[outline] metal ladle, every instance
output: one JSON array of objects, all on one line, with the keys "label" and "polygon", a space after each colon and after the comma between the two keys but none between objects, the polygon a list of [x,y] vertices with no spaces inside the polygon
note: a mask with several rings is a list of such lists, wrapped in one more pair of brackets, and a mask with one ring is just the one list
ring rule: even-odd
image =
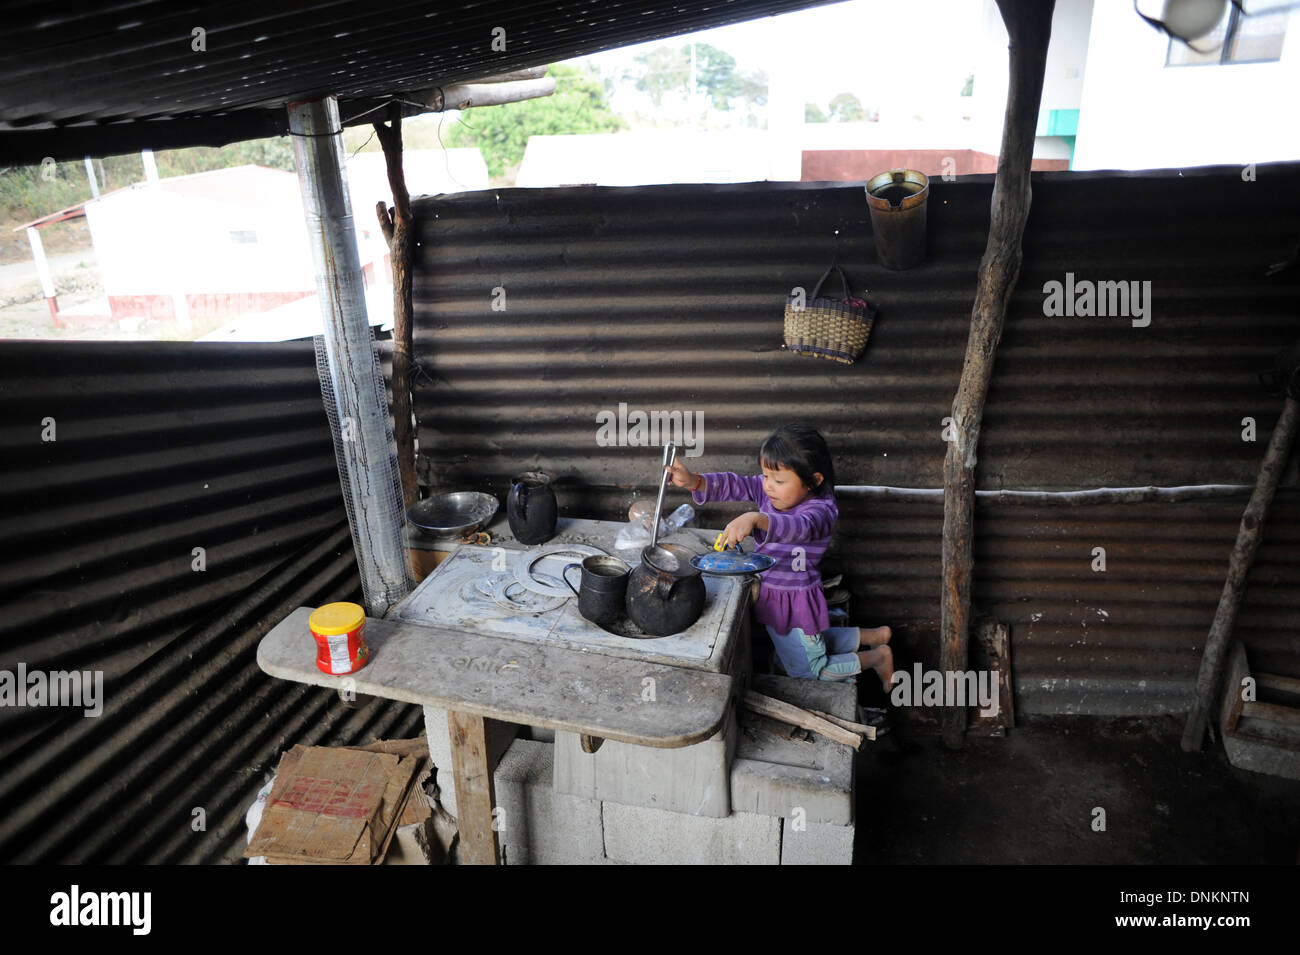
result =
[{"label": "metal ladle", "polygon": [[661,469],[658,495],[655,509],[653,513],[650,544],[642,556],[649,558],[653,564],[665,570],[676,570],[679,565],[677,557],[665,548],[658,546],[657,540],[660,516],[668,478],[668,469],[674,464],[676,451],[674,443],[670,441],[664,447],[663,465]]}]

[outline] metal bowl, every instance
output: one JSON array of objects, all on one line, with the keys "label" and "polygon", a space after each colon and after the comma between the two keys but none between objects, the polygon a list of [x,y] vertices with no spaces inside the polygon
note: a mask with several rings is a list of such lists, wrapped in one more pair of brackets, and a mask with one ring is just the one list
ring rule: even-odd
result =
[{"label": "metal bowl", "polygon": [[494,496],[481,492],[462,491],[440,494],[420,501],[410,508],[407,515],[410,523],[427,534],[444,538],[455,538],[476,530],[492,520],[499,508],[499,503]]}]

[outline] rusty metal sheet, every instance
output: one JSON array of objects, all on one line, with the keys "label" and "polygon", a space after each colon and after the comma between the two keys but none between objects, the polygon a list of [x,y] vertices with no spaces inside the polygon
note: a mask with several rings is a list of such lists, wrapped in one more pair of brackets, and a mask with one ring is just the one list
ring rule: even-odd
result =
[{"label": "rusty metal sheet", "polygon": [[[238,860],[245,811],[282,749],[296,742],[362,742],[376,734],[415,735],[421,720],[419,708],[381,702],[356,712],[341,707],[335,695],[272,679],[255,665],[256,640],[296,607],[359,597],[360,589],[310,342],[271,345],[0,341],[0,452],[7,462],[0,490],[0,669],[101,672],[102,714],[90,718],[74,707],[0,707],[0,859],[31,862],[206,862]],[[206,829],[190,828],[194,808],[204,810]]]}]

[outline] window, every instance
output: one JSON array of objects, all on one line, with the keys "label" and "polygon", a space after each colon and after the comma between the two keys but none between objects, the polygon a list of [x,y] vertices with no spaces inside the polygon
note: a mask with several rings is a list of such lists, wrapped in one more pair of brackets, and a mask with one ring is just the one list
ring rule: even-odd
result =
[{"label": "window", "polygon": [[233,230],[229,232],[229,238],[232,244],[257,244],[257,234],[255,230]]},{"label": "window", "polygon": [[1193,41],[1195,46],[1207,52],[1199,52],[1180,40],[1171,37],[1165,66],[1263,62],[1280,60],[1289,12],[1286,8],[1277,12],[1246,15],[1234,2],[1228,5],[1228,14],[1210,34]]}]

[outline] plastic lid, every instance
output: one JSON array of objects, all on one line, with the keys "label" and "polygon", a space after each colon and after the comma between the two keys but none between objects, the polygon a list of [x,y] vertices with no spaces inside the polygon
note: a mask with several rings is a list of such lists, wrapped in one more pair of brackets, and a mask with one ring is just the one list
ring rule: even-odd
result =
[{"label": "plastic lid", "polygon": [[329,636],[345,634],[363,625],[365,618],[364,608],[357,604],[349,602],[336,602],[321,606],[312,612],[309,618],[309,626],[312,631],[323,636]]}]

